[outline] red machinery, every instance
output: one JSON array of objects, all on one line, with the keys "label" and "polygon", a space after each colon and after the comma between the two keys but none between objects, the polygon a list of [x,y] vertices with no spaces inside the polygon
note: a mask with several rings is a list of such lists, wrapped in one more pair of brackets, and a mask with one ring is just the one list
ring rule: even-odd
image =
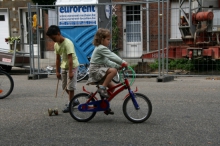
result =
[{"label": "red machinery", "polygon": [[[220,0],[179,0],[179,10],[180,14],[179,25],[179,29],[185,46],[170,46],[168,55],[165,47],[164,52],[164,58],[167,54],[169,58],[189,58],[189,59],[193,58],[197,58],[206,57],[212,59],[220,59],[220,43],[219,39],[220,27]],[[142,54],[142,58],[158,58],[158,51]],[[186,2],[189,3],[189,8],[188,10],[182,5]],[[161,52],[162,55],[162,49]]]}]

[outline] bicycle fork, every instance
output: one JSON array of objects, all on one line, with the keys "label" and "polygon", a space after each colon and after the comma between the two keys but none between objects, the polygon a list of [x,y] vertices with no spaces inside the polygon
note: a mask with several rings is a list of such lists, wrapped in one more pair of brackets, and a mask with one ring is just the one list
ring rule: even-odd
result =
[{"label": "bicycle fork", "polygon": [[128,90],[132,100],[134,106],[136,110],[139,110],[140,108],[135,98],[135,96],[132,90],[128,89],[130,90]]},{"label": "bicycle fork", "polygon": [[[137,92],[137,88],[136,86],[136,90],[133,92],[130,87],[130,84],[127,78],[125,78],[125,84],[131,97],[133,104],[136,110],[139,110],[140,108],[135,98],[134,92]],[[126,98],[129,96],[124,97]],[[125,76],[125,75],[124,74],[124,76]]]}]

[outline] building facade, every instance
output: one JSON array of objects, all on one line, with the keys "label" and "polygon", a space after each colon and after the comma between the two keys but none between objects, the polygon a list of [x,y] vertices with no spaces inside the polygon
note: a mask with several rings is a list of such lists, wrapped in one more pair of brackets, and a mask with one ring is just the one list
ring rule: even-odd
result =
[{"label": "building facade", "polygon": [[[158,39],[161,40],[159,44],[162,44],[162,37],[165,37],[164,44],[166,48],[166,38],[168,34],[170,44],[182,44],[180,33],[178,31],[178,0],[171,0],[169,4],[169,15],[168,26],[166,25],[167,19],[167,14],[166,10],[167,4],[165,1],[163,7],[161,2],[160,4],[160,13],[162,13],[162,8],[164,9],[163,20],[161,16],[158,23],[158,4],[157,0],[149,2],[144,1],[140,1],[136,3],[129,3],[133,1],[128,1],[114,0],[115,5],[112,5],[112,14],[117,17],[116,25],[118,29],[118,37],[116,41],[116,47],[120,49],[119,55],[124,58],[140,58],[142,54],[157,50],[158,50]],[[5,42],[5,38],[9,36],[21,36],[21,44],[18,48],[22,51],[29,52],[29,40],[30,34],[28,33],[29,29],[28,23],[33,22],[33,17],[28,18],[28,11],[27,4],[32,2],[28,0],[0,0],[0,20],[1,28],[0,43],[2,44],[2,48],[11,49],[11,46]],[[37,23],[44,28],[39,28],[41,36],[40,43],[40,55],[42,59],[46,56],[43,51],[53,51],[53,42],[47,42],[48,38],[45,36],[45,32],[51,23],[51,17],[55,17],[53,13],[52,15],[47,11],[40,11],[40,15],[44,18],[38,20],[42,21]],[[35,35],[33,29],[33,38],[34,48],[37,48],[37,36],[35,32]],[[37,12],[33,9],[30,16],[34,16]],[[160,27],[160,37],[158,34],[158,27]],[[39,55],[36,50],[34,54]],[[164,19],[164,24],[161,23]],[[104,4],[104,1],[100,2]],[[111,24],[110,20],[108,24]],[[161,33],[164,31],[164,34]],[[174,10],[171,8],[175,8]]]}]

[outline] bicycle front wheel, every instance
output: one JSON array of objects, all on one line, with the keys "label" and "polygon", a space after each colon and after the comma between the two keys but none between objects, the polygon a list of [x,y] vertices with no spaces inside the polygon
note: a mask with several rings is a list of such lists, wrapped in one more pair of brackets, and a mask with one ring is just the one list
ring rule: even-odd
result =
[{"label": "bicycle front wheel", "polygon": [[78,67],[77,80],[77,82],[79,82],[83,80],[88,74],[88,65],[86,64],[80,64]]},{"label": "bicycle front wheel", "polygon": [[8,73],[1,70],[0,73],[0,99],[6,98],[6,97],[10,95],[13,90],[14,86],[14,82],[12,78]]},{"label": "bicycle front wheel", "polygon": [[[85,93],[80,93],[76,95],[75,95],[70,102],[69,106],[70,108],[70,114],[72,118],[79,122],[86,122],[92,119],[96,114],[96,112],[83,112],[78,110],[78,106],[79,104],[83,104],[87,102],[88,100],[89,94]],[[91,102],[96,100],[92,99]],[[78,104],[75,103],[77,102]]]},{"label": "bicycle front wheel", "polygon": [[136,123],[140,123],[146,121],[150,116],[152,112],[152,106],[151,102],[148,98],[148,97],[142,94],[138,93],[134,93],[134,95],[138,105],[139,105],[139,109],[136,109],[133,103],[132,98],[131,96],[128,96],[125,100],[123,104],[123,112],[126,118],[130,121]]}]

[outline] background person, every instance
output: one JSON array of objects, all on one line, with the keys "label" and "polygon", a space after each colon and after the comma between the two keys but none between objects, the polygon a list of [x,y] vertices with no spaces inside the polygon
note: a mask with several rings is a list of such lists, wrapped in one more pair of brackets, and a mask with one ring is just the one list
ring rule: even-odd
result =
[{"label": "background person", "polygon": [[[56,56],[56,75],[58,79],[62,79],[62,86],[63,90],[64,90],[66,86],[66,92],[67,92],[69,96],[69,101],[67,105],[66,103],[66,106],[63,111],[65,113],[69,112],[69,103],[72,98],[73,98],[74,94],[74,90],[76,90],[77,78],[77,72],[79,64],[78,59],[75,52],[74,45],[71,40],[67,39],[69,38],[64,38],[61,34],[59,27],[55,25],[51,25],[48,29],[46,35],[50,38],[55,42],[54,47],[55,52]],[[77,103],[75,103],[76,105],[79,104],[78,101],[74,101]],[[61,70],[61,74],[60,72]]]}]

